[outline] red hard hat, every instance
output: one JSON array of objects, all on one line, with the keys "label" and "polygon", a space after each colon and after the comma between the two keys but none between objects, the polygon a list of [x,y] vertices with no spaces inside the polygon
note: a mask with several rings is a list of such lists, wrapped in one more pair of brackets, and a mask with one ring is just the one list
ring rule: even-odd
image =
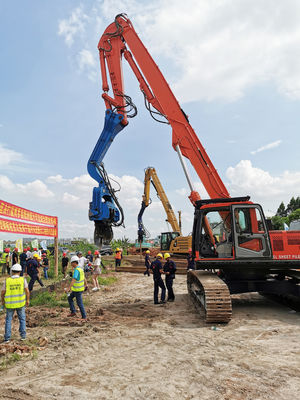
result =
[{"label": "red hard hat", "polygon": [[66,253],[63,253],[63,256],[66,256]]},{"label": "red hard hat", "polygon": [[99,251],[97,249],[94,253],[94,255],[99,255]]},{"label": "red hard hat", "polygon": [[10,249],[9,248],[5,248],[4,251],[5,253],[9,253]]},{"label": "red hard hat", "polygon": [[30,251],[30,246],[28,246],[27,249],[27,251]]},{"label": "red hard hat", "polygon": [[15,248],[14,251],[18,252],[18,248]]},{"label": "red hard hat", "polygon": [[37,251],[37,248],[32,249],[35,251]]},{"label": "red hard hat", "polygon": [[89,256],[91,253],[90,249],[88,252]]},{"label": "red hard hat", "polygon": [[192,252],[192,248],[189,248],[188,251],[191,252]]}]

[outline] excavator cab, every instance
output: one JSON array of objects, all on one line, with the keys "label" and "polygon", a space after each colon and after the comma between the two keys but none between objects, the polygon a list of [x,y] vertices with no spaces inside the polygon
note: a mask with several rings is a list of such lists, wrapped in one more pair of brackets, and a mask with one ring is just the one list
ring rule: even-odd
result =
[{"label": "excavator cab", "polygon": [[[269,235],[263,211],[260,205],[249,203],[236,203],[232,204],[232,199],[214,199],[207,201],[200,201],[195,211],[195,215],[193,233],[193,249],[197,259],[210,258],[217,259],[272,259],[272,253]],[[217,204],[222,200],[224,203]],[[228,204],[230,200],[231,204]]]},{"label": "excavator cab", "polygon": [[161,251],[170,251],[170,249],[172,241],[176,239],[181,234],[178,232],[163,232],[165,233],[161,233],[160,241],[160,245]]},{"label": "excavator cab", "polygon": [[233,240],[236,259],[251,258],[263,258],[272,259],[272,253],[270,239],[264,214],[261,206],[257,204],[248,205],[244,204],[242,205],[231,205],[231,212],[234,223],[233,226]]}]

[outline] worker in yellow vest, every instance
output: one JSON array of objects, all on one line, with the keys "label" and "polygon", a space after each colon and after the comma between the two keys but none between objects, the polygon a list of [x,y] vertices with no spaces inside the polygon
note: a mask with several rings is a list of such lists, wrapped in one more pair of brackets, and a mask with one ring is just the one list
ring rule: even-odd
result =
[{"label": "worker in yellow vest", "polygon": [[9,273],[9,248],[5,248],[4,251],[1,256],[1,261],[0,259],[1,265],[2,275],[5,275],[7,270],[7,273]]},{"label": "worker in yellow vest", "polygon": [[85,277],[84,270],[79,267],[79,257],[74,255],[71,259],[71,265],[73,269],[73,276],[69,287],[66,291],[68,292],[68,300],[70,308],[70,313],[68,317],[76,316],[76,311],[73,300],[75,296],[76,301],[81,313],[82,321],[86,322],[86,314],[82,298],[82,294],[88,285]]},{"label": "worker in yellow vest", "polygon": [[16,311],[18,316],[19,322],[19,331],[21,336],[21,340],[25,340],[26,336],[26,322],[25,305],[28,306],[29,304],[30,293],[29,291],[27,282],[25,278],[20,276],[22,269],[21,264],[14,264],[12,267],[12,276],[6,279],[3,285],[1,293],[1,297],[2,303],[6,308],[6,315],[5,328],[4,343],[9,343],[11,336],[11,324],[14,313]]}]

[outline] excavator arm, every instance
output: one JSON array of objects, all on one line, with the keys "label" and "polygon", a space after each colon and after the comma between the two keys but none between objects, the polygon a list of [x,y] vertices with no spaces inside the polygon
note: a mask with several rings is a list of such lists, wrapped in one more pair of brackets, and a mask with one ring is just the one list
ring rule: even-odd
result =
[{"label": "excavator arm", "polygon": [[[229,194],[206,152],[189,122],[188,118],[182,109],[161,72],[135,31],[131,22],[125,14],[120,14],[115,17],[115,21],[107,27],[98,44],[102,81],[103,97],[109,118],[116,121],[116,125],[110,123],[104,129],[96,146],[96,157],[91,157],[88,164],[88,170],[90,174],[99,184],[99,188],[94,188],[93,199],[90,205],[89,219],[95,221],[95,237],[101,241],[101,233],[107,239],[112,236],[112,232],[107,230],[111,225],[118,224],[118,211],[113,201],[113,194],[107,184],[103,185],[99,174],[99,166],[112,140],[121,129],[128,124],[128,118],[134,117],[137,111],[131,97],[125,94],[123,78],[122,59],[126,60],[136,77],[144,97],[146,107],[155,120],[171,125],[172,129],[172,145],[179,157],[191,191],[189,197],[193,205],[200,199],[200,195],[195,189],[186,167],[184,157],[189,159],[203,184],[210,198],[230,198]],[[205,221],[205,228],[214,244],[214,239],[207,221]],[[110,88],[108,82],[108,76],[110,81],[112,93],[109,94]]]},{"label": "excavator arm", "polygon": [[151,201],[150,196],[150,184],[151,182],[156,191],[158,197],[162,203],[167,216],[167,222],[171,225],[173,232],[181,233],[180,227],[174,212],[165,192],[159,179],[156,172],[155,168],[149,167],[145,170],[144,187],[144,192],[142,201],[141,208],[138,215],[138,241],[141,243],[146,235],[146,230],[143,224],[142,217],[145,210],[149,205]]},{"label": "excavator arm", "polygon": [[[114,22],[107,27],[98,44],[102,79],[103,98],[107,109],[113,110],[124,117],[122,124],[127,125],[127,107],[134,108],[131,98],[125,95],[122,68],[122,57],[127,61],[139,82],[140,88],[145,98],[145,105],[155,119],[162,118],[172,127],[172,145],[184,165],[183,156],[189,159],[202,182],[210,198],[229,198],[230,196],[225,186],[193,129],[161,72],[135,31],[131,22],[124,13],[116,16]],[[187,176],[188,181],[191,191],[189,198],[193,204],[201,198],[194,189],[191,179]],[[110,78],[112,90],[112,96],[108,95],[109,90],[107,70]],[[186,168],[184,167],[186,175],[188,175]],[[156,111],[151,110],[152,106]]]}]

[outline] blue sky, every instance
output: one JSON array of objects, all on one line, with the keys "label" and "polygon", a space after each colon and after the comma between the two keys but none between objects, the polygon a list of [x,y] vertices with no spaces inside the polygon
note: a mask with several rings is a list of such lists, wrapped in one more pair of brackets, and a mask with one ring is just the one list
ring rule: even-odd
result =
[{"label": "blue sky", "polygon": [[[177,0],[170,2],[159,0],[150,2],[136,1],[28,1],[24,2],[16,1],[0,1],[1,92],[0,97],[0,191],[2,199],[39,212],[58,215],[60,224],[60,236],[91,236],[93,225],[87,218],[88,206],[92,192],[93,183],[86,174],[86,163],[102,130],[105,110],[101,94],[101,78],[98,64],[97,43],[105,28],[119,12],[127,12],[144,43],[161,69],[183,108],[190,118],[191,123],[232,195],[250,194],[253,201],[260,202],[268,215],[275,211],[282,200],[287,202],[292,195],[298,196],[300,183],[299,148],[300,51],[299,2],[290,0],[283,4],[257,1],[204,1],[188,0],[189,7]],[[174,209],[183,211],[184,234],[191,231],[193,209],[188,200],[188,187],[176,155],[171,146],[171,128],[154,122],[144,108],[143,99],[131,71],[125,66],[125,90],[133,99],[138,108],[138,114],[115,140],[104,160],[107,169],[122,185],[120,200],[125,209],[126,229],[115,230],[115,237],[128,236],[134,240],[136,233],[136,219],[142,195],[144,167],[155,166]],[[153,192],[153,203],[145,213],[145,224],[153,236],[166,229],[165,216],[161,206]],[[205,196],[198,178],[191,168],[193,179],[201,194]]]}]

